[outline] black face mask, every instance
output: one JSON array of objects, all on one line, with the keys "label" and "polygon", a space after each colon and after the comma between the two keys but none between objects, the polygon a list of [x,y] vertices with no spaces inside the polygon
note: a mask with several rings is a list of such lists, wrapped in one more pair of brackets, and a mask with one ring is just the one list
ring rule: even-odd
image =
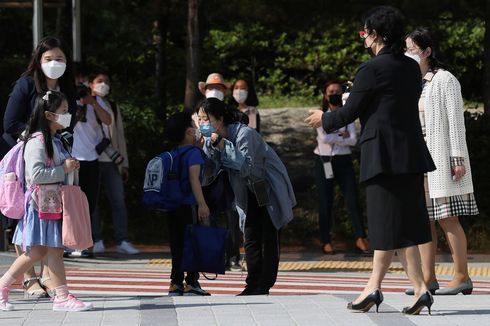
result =
[{"label": "black face mask", "polygon": [[332,94],[328,96],[329,102],[330,104],[334,106],[338,106],[342,104],[342,95],[340,94]]}]

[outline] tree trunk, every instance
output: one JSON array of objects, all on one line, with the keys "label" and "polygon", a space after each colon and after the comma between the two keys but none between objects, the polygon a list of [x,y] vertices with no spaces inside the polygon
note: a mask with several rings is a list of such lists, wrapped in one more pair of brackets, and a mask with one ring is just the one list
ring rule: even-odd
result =
[{"label": "tree trunk", "polygon": [[166,79],[166,47],[167,39],[166,20],[164,16],[160,15],[154,22],[153,41],[155,48],[155,95],[157,102],[157,107],[156,114],[158,118],[165,120],[167,116]]},{"label": "tree trunk", "polygon": [[484,88],[483,92],[484,102],[484,107],[485,113],[490,113],[490,54],[490,0],[486,0],[485,26],[484,49],[484,68],[485,66],[484,75]]},{"label": "tree trunk", "polygon": [[196,104],[198,87],[197,87],[199,72],[199,49],[200,45],[199,36],[198,14],[199,0],[188,0],[187,36],[186,71],[186,80],[184,104],[185,110],[191,112]]}]

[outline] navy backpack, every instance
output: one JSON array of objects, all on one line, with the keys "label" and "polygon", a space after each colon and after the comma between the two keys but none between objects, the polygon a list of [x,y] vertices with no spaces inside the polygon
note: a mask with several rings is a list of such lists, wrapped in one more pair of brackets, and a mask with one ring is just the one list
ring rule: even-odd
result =
[{"label": "navy backpack", "polygon": [[182,190],[180,177],[182,172],[182,166],[181,162],[184,154],[196,147],[190,146],[182,150],[176,148],[170,151],[164,152],[155,157],[148,163],[145,174],[143,201],[144,206],[150,209],[161,210],[167,211],[176,209],[182,205],[185,195]]}]

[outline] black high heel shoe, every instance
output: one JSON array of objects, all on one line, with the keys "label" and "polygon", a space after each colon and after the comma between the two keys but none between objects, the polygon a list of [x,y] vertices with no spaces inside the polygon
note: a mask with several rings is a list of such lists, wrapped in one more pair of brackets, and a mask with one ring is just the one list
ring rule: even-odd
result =
[{"label": "black high heel shoe", "polygon": [[376,311],[378,314],[378,309],[383,300],[383,296],[380,290],[378,289],[377,289],[365,298],[359,303],[357,304],[353,304],[352,302],[348,302],[347,309],[352,310],[358,311],[367,312],[370,310],[373,305],[376,305]]},{"label": "black high heel shoe", "polygon": [[419,298],[415,304],[411,307],[404,307],[402,311],[402,313],[406,314],[415,315],[419,315],[421,310],[425,307],[427,307],[429,315],[431,314],[431,307],[433,303],[433,298],[430,292],[428,291],[421,296]]}]

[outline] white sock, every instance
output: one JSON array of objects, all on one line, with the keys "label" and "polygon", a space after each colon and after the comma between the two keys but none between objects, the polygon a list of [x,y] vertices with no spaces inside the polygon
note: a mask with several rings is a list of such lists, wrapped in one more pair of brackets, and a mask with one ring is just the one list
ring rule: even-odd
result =
[{"label": "white sock", "polygon": [[8,288],[17,280],[8,272],[6,272],[0,279],[0,289],[2,289],[6,287]]},{"label": "white sock", "polygon": [[62,300],[66,299],[69,293],[68,288],[68,287],[66,284],[58,287],[57,287],[54,289],[56,297]]}]

